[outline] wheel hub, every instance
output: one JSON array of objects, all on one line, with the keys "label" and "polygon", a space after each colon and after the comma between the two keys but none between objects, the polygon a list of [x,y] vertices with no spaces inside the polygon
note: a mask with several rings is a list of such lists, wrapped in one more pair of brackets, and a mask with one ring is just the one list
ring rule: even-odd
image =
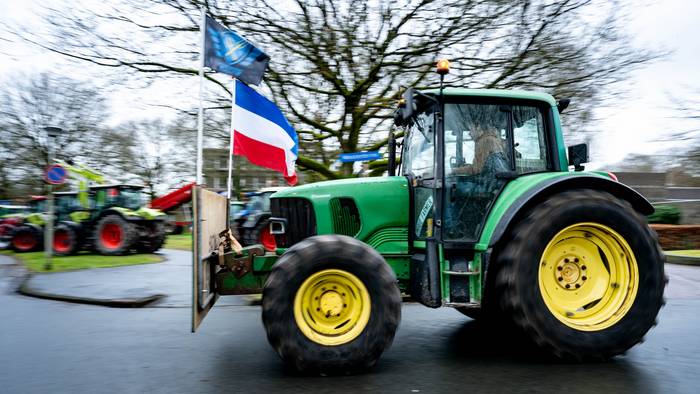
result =
[{"label": "wheel hub", "polygon": [[557,283],[563,288],[567,290],[572,290],[579,289],[589,279],[586,275],[587,266],[581,263],[582,259],[575,255],[568,255],[563,258],[557,263],[556,267]]},{"label": "wheel hub", "polygon": [[344,307],[344,303],[341,295],[335,291],[328,291],[321,296],[320,301],[320,307],[321,311],[327,318],[331,316],[339,316],[341,311]]}]

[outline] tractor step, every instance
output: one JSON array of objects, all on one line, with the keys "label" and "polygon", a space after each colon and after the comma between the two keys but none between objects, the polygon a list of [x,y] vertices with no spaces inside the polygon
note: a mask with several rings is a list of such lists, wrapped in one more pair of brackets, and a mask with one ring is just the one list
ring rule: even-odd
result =
[{"label": "tractor step", "polygon": [[443,271],[443,274],[449,275],[460,276],[470,276],[479,275],[480,271],[468,271],[450,270],[447,270]]},{"label": "tractor step", "polygon": [[443,304],[444,306],[449,307],[457,308],[461,307],[468,308],[480,308],[481,304],[480,303],[472,302],[463,303],[459,302],[448,302]]}]

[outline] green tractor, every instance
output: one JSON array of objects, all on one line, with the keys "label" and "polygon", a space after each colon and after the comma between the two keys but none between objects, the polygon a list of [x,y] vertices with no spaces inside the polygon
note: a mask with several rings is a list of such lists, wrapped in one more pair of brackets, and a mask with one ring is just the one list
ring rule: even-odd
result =
[{"label": "green tractor", "polygon": [[[394,122],[405,130],[398,169],[394,152],[397,145],[390,136],[388,177],[351,179],[321,182],[283,190],[271,196],[271,232],[276,236],[277,252],[265,253],[259,245],[243,248],[242,254],[226,250],[227,241],[208,258],[206,225],[196,225],[195,294],[193,306],[193,331],[220,295],[262,292],[262,318],[268,340],[284,362],[301,371],[321,374],[352,373],[371,367],[391,344],[400,320],[402,293],[431,308],[450,307],[470,317],[515,329],[545,351],[565,360],[600,360],[619,355],[639,342],[653,325],[662,303],[665,284],[664,255],[644,216],[654,212],[649,202],[634,190],[618,182],[612,173],[583,170],[588,157],[586,144],[567,148],[564,143],[559,115],[569,103],[537,92],[451,88],[405,92]],[[196,190],[195,215],[211,219],[205,190]]]},{"label": "green tractor", "polygon": [[[44,246],[43,242],[44,238],[44,228],[46,220],[46,198],[43,196],[33,196],[30,205],[30,212],[22,217],[22,221],[12,232],[10,243],[14,251],[21,253],[42,250]],[[78,201],[79,192],[53,192],[55,208],[54,208],[55,221],[66,220],[74,215],[76,211],[83,209]],[[57,226],[54,231],[54,250],[58,254],[66,240],[62,238],[61,227]]]},{"label": "green tractor", "polygon": [[94,186],[89,187],[89,209],[83,208],[74,200],[67,216],[58,219],[54,236],[54,251],[60,255],[70,255],[82,249],[93,249],[104,255],[119,255],[132,252],[151,253],[161,248],[165,239],[165,214],[158,210],[148,208],[144,206],[145,197],[142,191],[143,187],[137,185],[115,184]]},{"label": "green tractor", "polygon": [[16,215],[11,223],[12,227],[5,230],[5,236],[9,243],[9,247],[14,251],[20,253],[36,251],[43,249],[43,228],[46,218],[46,196],[31,196],[28,205],[29,209],[23,214]]}]

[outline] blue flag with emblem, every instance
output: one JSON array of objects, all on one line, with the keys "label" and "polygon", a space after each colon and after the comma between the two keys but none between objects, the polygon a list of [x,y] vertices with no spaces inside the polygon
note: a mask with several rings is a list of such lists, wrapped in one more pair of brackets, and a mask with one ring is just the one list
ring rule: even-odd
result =
[{"label": "blue flag with emblem", "polygon": [[204,65],[216,71],[228,74],[248,84],[258,85],[261,81],[270,59],[269,56],[239,35],[216,22],[213,18],[206,16],[205,36]]}]

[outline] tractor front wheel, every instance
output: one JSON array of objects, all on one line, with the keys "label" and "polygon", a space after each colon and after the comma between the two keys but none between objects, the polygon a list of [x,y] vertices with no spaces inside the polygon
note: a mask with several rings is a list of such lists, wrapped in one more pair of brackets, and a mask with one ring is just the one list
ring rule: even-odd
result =
[{"label": "tractor front wheel", "polygon": [[642,340],[647,331],[654,325],[657,314],[663,303],[663,292],[665,284],[664,258],[655,236],[643,217],[626,202],[604,192],[588,190],[576,190],[554,196],[531,210],[515,227],[497,258],[498,272],[495,284],[500,298],[500,306],[518,328],[531,337],[534,343],[561,358],[580,360],[606,359],[622,353]]},{"label": "tractor front wheel", "polygon": [[54,254],[58,256],[65,256],[77,253],[79,246],[78,237],[75,230],[70,226],[66,224],[58,224],[54,230],[53,247]]},{"label": "tractor front wheel", "polygon": [[40,229],[29,225],[22,225],[14,229],[11,241],[11,246],[14,251],[20,253],[37,251],[42,249],[43,235]]},{"label": "tractor front wheel", "polygon": [[137,227],[120,216],[115,214],[111,214],[100,219],[96,227],[95,242],[95,248],[100,254],[107,255],[122,255],[130,252],[139,236]]},{"label": "tractor front wheel", "polygon": [[396,279],[390,267],[374,249],[351,237],[336,235],[323,235],[308,238],[287,250],[275,265],[264,287],[262,305],[262,315],[269,342],[283,360],[289,365],[304,373],[327,374],[348,374],[361,371],[374,365],[385,349],[390,346],[399,323],[401,311],[401,298]]}]

